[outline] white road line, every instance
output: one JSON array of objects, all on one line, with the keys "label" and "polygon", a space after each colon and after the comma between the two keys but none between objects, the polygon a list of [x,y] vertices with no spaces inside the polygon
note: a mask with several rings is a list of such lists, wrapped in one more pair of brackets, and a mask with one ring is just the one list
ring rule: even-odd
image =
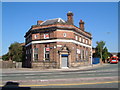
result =
[{"label": "white road line", "polygon": [[22,74],[25,75],[37,75],[35,74]]},{"label": "white road line", "polygon": [[24,77],[27,78],[36,78],[34,77]]}]

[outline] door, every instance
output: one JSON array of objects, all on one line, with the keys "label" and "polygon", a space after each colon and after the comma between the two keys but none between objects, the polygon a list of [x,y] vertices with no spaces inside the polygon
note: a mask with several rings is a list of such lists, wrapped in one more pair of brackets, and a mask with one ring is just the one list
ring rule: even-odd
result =
[{"label": "door", "polygon": [[64,67],[68,67],[68,57],[63,57],[62,55],[62,62],[60,63],[62,63],[61,67],[64,68]]}]

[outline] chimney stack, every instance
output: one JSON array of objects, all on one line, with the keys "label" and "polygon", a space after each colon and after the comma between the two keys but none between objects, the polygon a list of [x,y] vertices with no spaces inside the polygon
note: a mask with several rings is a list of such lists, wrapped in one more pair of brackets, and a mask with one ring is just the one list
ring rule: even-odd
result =
[{"label": "chimney stack", "polygon": [[44,21],[39,20],[37,21],[37,25],[39,25]]},{"label": "chimney stack", "polygon": [[71,25],[75,24],[73,22],[73,14],[70,10],[67,14],[67,23],[69,24],[73,24]]},{"label": "chimney stack", "polygon": [[79,26],[81,30],[84,30],[84,22],[81,20],[80,19]]}]

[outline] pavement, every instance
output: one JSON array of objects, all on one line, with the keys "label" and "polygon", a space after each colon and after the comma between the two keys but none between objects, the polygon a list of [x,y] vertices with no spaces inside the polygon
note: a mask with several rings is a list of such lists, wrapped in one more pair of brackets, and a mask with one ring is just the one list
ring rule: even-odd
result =
[{"label": "pavement", "polygon": [[81,85],[85,87],[89,87],[86,85],[90,85],[95,86],[97,85],[100,87],[98,84],[102,84],[102,86],[106,87],[106,84],[109,84],[114,83],[114,86],[117,87],[118,79],[118,70],[117,68],[118,64],[94,64],[96,65],[83,66],[75,68],[69,68],[53,69],[49,69],[31,68],[16,68],[2,69],[2,74],[4,78],[3,79],[3,83],[0,85],[5,85],[6,82],[10,81],[19,82],[19,85],[22,87],[59,87],[57,86],[62,87],[81,87]]},{"label": "pavement", "polygon": [[[103,65],[99,64],[96,64],[92,65],[84,66],[73,68],[68,68],[54,69],[47,69],[33,68],[9,68],[5,69],[7,68],[2,69],[2,73],[4,73],[4,69],[9,71],[10,70],[13,70],[14,73],[14,70],[18,71],[16,70],[20,71],[24,71],[22,72],[26,71],[24,72],[29,71],[35,71],[33,72],[37,71],[35,72],[41,71],[41,72],[54,71],[72,71],[81,70],[92,69],[98,67],[103,67],[107,65],[110,65],[108,64],[101,64]],[[11,71],[9,72],[13,72]],[[9,73],[8,71],[7,73]],[[6,72],[5,71],[5,73],[6,73]]]}]

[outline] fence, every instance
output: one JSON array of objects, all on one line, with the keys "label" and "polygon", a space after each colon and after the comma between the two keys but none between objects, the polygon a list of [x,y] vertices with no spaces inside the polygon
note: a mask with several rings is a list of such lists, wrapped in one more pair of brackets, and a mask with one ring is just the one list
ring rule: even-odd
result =
[{"label": "fence", "polygon": [[0,68],[22,68],[22,62],[18,62],[8,61],[0,61]]}]

